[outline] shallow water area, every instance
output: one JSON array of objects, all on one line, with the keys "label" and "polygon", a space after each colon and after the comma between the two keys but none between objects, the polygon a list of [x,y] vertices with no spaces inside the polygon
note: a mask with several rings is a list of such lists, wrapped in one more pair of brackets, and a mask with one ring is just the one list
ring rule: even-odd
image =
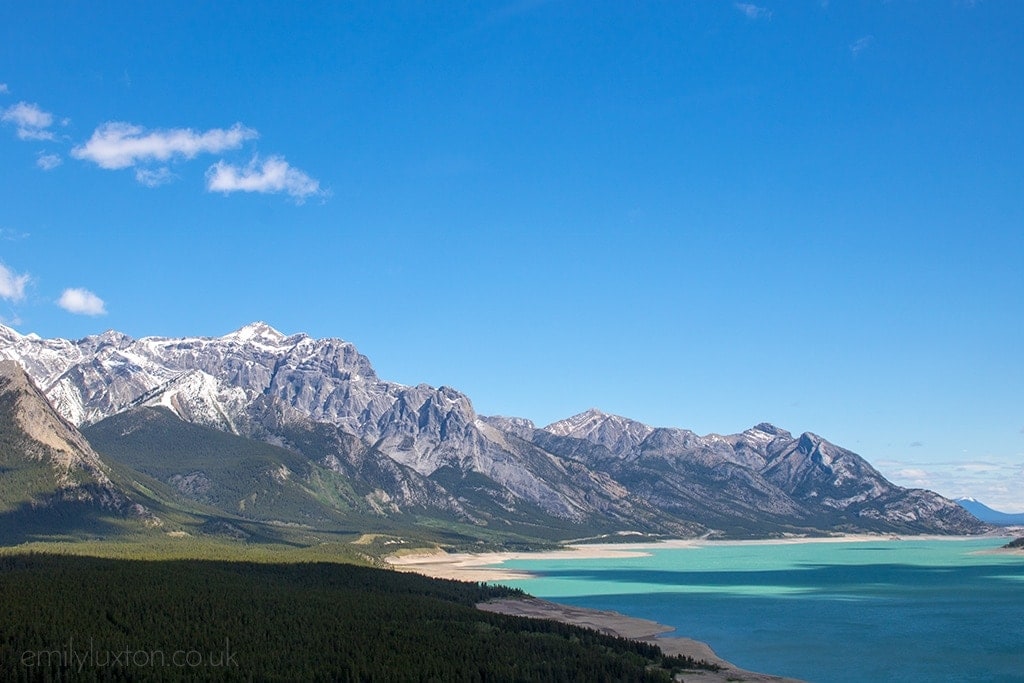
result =
[{"label": "shallow water area", "polygon": [[500,567],[533,572],[534,578],[502,581],[542,598],[595,609],[612,610],[674,626],[678,635],[705,641],[721,656],[744,668],[816,681],[1024,681],[1024,553],[993,553],[1006,539],[980,539],[778,543],[708,543],[692,547],[650,547],[646,556],[582,559],[508,560]]}]

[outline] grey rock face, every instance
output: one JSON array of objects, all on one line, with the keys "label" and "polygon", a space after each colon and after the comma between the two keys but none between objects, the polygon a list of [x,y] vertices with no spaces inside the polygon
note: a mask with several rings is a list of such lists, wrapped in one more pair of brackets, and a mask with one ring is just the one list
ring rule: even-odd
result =
[{"label": "grey rock face", "polygon": [[698,519],[712,528],[729,530],[732,534],[801,533],[809,529],[920,533],[978,533],[986,527],[949,500],[930,492],[904,489],[890,483],[863,458],[808,432],[795,439],[790,433],[765,422],[735,436],[697,435],[687,430],[651,428],[627,419],[591,410],[534,433],[536,441],[552,452],[565,454],[608,472],[613,478],[658,507],[685,519]]},{"label": "grey rock face", "polygon": [[699,435],[687,430],[655,427],[593,409],[540,429],[524,418],[478,416],[467,396],[450,387],[406,386],[379,379],[367,359],[349,342],[280,333],[264,323],[254,323],[222,337],[132,339],[114,331],[76,341],[39,339],[0,326],[0,357],[19,361],[66,420],[78,425],[91,424],[135,406],[165,406],[183,420],[285,446],[353,480],[366,502],[383,514],[417,508],[476,523],[513,518],[539,523],[689,535],[717,531],[739,536],[842,530],[909,530],[970,533],[983,527],[944,498],[894,487],[860,457],[808,433],[797,438],[771,424],[760,424],[737,435]]},{"label": "grey rock face", "polygon": [[[74,342],[41,339],[3,330],[0,357],[14,358],[34,369],[54,406],[75,424],[90,424],[137,405],[163,405],[185,420],[276,443],[283,441],[278,416],[286,414],[293,425],[302,422],[308,430],[321,423],[358,438],[359,447],[337,443],[309,455],[318,460],[327,459],[339,469],[368,476],[362,450],[368,447],[385,460],[377,469],[381,487],[366,495],[389,502],[383,508],[425,506],[450,512],[460,510],[459,493],[415,483],[444,468],[464,475],[473,471],[492,479],[500,490],[512,493],[510,504],[502,492],[503,506],[527,503],[561,519],[583,520],[592,508],[579,502],[575,485],[567,482],[556,458],[520,441],[511,451],[504,433],[480,421],[467,397],[451,388],[409,387],[379,380],[368,360],[350,343],[335,339],[315,340],[303,334],[287,336],[262,323],[255,323],[223,337],[172,339],[153,337],[137,340],[112,332]],[[523,463],[531,459],[557,481],[547,481]]]},{"label": "grey rock face", "polygon": [[157,525],[161,522],[145,508],[135,503],[111,481],[108,467],[74,426],[58,415],[21,366],[15,361],[0,361],[0,399],[7,438],[17,444],[17,448],[3,453],[3,458],[9,462],[20,459],[29,463],[38,463],[40,470],[48,470],[50,487],[43,499],[33,499],[30,505],[51,505],[61,502],[87,502],[112,510],[144,519],[148,524]]}]

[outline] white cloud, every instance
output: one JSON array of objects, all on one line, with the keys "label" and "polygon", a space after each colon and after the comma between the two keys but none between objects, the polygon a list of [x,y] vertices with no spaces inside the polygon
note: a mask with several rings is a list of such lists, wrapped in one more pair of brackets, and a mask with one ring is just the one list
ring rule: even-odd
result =
[{"label": "white cloud", "polygon": [[769,8],[762,7],[749,3],[735,2],[734,6],[749,19],[753,20],[766,19],[770,19],[772,16],[772,12]]},{"label": "white cloud", "polygon": [[18,138],[25,140],[54,140],[54,134],[47,129],[53,125],[54,119],[52,114],[41,109],[38,105],[25,102],[19,102],[3,111],[0,120],[6,123],[11,123],[16,126]]},{"label": "white cloud", "polygon": [[238,123],[228,129],[213,129],[203,132],[196,132],[189,128],[146,131],[143,127],[123,122],[108,122],[98,127],[86,143],[72,149],[71,155],[76,158],[91,161],[106,169],[121,169],[148,162],[165,162],[177,157],[190,159],[202,153],[217,153],[239,147],[244,141],[258,137],[257,132]]},{"label": "white cloud", "polygon": [[988,462],[966,462],[954,466],[955,471],[962,473],[989,473],[1002,471],[1004,466],[1000,464]]},{"label": "white cloud", "polygon": [[56,154],[50,154],[40,153],[36,161],[36,166],[45,171],[53,170],[62,164],[62,158]]},{"label": "white cloud", "polygon": [[905,468],[892,472],[892,476],[904,479],[910,479],[922,481],[927,481],[930,476],[926,470],[918,468]]},{"label": "white cloud", "polygon": [[993,458],[989,460],[967,460],[960,462],[927,462],[883,461],[878,463],[879,469],[897,485],[929,489],[951,498],[972,497],[995,509],[1007,512],[1024,512],[1024,469],[1019,462]]},{"label": "white cloud", "polygon": [[166,184],[172,181],[175,177],[168,167],[162,167],[155,169],[150,169],[142,168],[136,169],[135,175],[136,179],[139,183],[151,188]]},{"label": "white cloud", "polygon": [[853,56],[857,56],[869,48],[874,43],[874,38],[871,34],[860,38],[852,43],[849,48]]},{"label": "white cloud", "polygon": [[24,299],[25,288],[31,278],[28,274],[16,274],[1,263],[0,264],[0,298],[15,302],[18,302]]},{"label": "white cloud", "polygon": [[69,288],[64,291],[57,303],[62,308],[70,313],[94,316],[106,314],[105,305],[104,301],[88,290],[80,288]]},{"label": "white cloud", "polygon": [[300,201],[312,195],[322,194],[319,182],[298,169],[291,166],[282,157],[272,156],[261,162],[255,157],[244,169],[221,160],[207,171],[207,189],[212,192],[228,193],[237,191],[267,193],[286,193]]},{"label": "white cloud", "polygon": [[[92,162],[102,168],[111,170],[134,168],[136,181],[151,188],[170,182],[176,177],[168,163],[181,159],[191,159],[201,154],[212,154],[239,148],[247,141],[258,137],[258,132],[239,123],[227,129],[213,129],[198,131],[188,128],[160,129],[149,130],[141,126],[125,122],[109,121],[97,127],[89,139],[71,150],[71,157]],[[228,193],[235,192],[281,193],[289,195],[300,203],[310,196],[328,194],[321,189],[319,181],[291,165],[281,156],[271,156],[264,159],[254,156],[248,165],[242,166],[222,160],[207,169],[207,191]]]}]

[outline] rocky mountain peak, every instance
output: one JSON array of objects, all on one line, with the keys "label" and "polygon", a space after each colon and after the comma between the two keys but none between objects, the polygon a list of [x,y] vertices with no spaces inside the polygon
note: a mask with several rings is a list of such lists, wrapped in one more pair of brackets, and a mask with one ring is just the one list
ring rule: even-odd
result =
[{"label": "rocky mountain peak", "polygon": [[0,403],[4,407],[3,416],[13,418],[14,431],[20,431],[25,439],[22,457],[50,465],[55,486],[65,497],[95,500],[108,507],[121,507],[128,501],[113,486],[106,472],[106,467],[81,434],[69,423],[56,413],[19,363],[9,360],[0,362]]},{"label": "rocky mountain peak", "polygon": [[78,451],[90,451],[88,444],[69,424],[55,413],[44,396],[18,362],[9,360],[0,361],[0,392],[10,397],[13,403],[13,415],[21,428],[29,438],[52,449],[55,456],[65,468],[72,466],[73,455]]},{"label": "rocky mountain peak", "polygon": [[[10,389],[27,389],[31,384],[31,380],[20,364],[16,361],[10,360],[0,360],[0,381],[3,381]],[[0,334],[4,330],[9,330],[0,325]]]},{"label": "rocky mountain peak", "polygon": [[824,451],[830,451],[832,445],[821,437],[810,432],[805,432],[800,435],[797,445],[797,448],[806,453],[820,453]]},{"label": "rocky mountain peak", "polygon": [[591,408],[583,412],[547,425],[544,429],[549,432],[562,436],[575,436],[582,432],[589,431],[615,417],[596,408]]},{"label": "rocky mountain peak", "polygon": [[480,417],[493,425],[502,428],[509,428],[526,429],[531,430],[536,429],[535,423],[531,420],[527,418],[498,415],[492,416],[482,416]]},{"label": "rocky mountain peak", "polygon": [[1,324],[0,325],[0,340],[12,342],[20,339],[22,335],[10,328]]},{"label": "rocky mountain peak", "polygon": [[952,515],[945,527],[930,527],[927,515],[955,504],[913,495],[889,484],[860,457],[807,432],[799,437],[765,422],[740,434],[699,436],[689,430],[654,427],[594,408],[538,430],[527,420],[478,417],[468,397],[451,387],[407,386],[378,379],[368,359],[342,339],[315,339],[303,334],[287,336],[263,322],[254,322],[222,337],[144,338],[137,340],[112,332],[78,341],[21,336],[7,328],[0,329],[0,357],[19,360],[58,412],[76,425],[93,424],[137,406],[165,407],[182,420],[299,449],[312,460],[369,485],[368,504],[415,509],[502,511],[493,520],[546,514],[575,523],[587,519],[616,528],[643,528],[688,534],[723,528],[742,535],[768,530],[787,533],[817,524],[844,524],[851,528],[904,529],[908,518],[920,529],[941,528],[969,533],[977,524]]},{"label": "rocky mountain peak", "polygon": [[123,333],[113,330],[108,330],[94,337],[87,337],[86,339],[93,342],[96,347],[110,346],[116,348],[124,348],[134,341],[131,337]]},{"label": "rocky mountain peak", "polygon": [[614,452],[630,453],[653,432],[654,428],[640,422],[620,416],[605,413],[595,408],[546,426],[545,430],[553,434],[587,440],[595,444],[603,446]]},{"label": "rocky mountain peak", "polygon": [[777,437],[792,438],[791,433],[772,424],[767,422],[762,422],[745,431],[744,434],[754,436],[761,435],[765,435],[771,438]]},{"label": "rocky mountain peak", "polygon": [[255,341],[277,345],[289,337],[282,333],[263,321],[256,321],[246,325],[239,329],[222,337],[221,339],[234,341],[242,343]]}]

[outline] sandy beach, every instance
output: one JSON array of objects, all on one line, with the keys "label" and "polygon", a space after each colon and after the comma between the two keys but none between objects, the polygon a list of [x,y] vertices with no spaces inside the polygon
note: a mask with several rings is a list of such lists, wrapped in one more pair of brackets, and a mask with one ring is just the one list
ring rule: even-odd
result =
[{"label": "sandy beach", "polygon": [[412,571],[433,577],[471,581],[496,581],[529,578],[531,573],[495,566],[510,560],[523,559],[535,560],[592,559],[647,556],[652,547],[696,547],[701,541],[680,540],[654,544],[604,544],[569,546],[559,550],[535,552],[448,553],[440,549],[389,557],[385,560],[396,569]]}]

